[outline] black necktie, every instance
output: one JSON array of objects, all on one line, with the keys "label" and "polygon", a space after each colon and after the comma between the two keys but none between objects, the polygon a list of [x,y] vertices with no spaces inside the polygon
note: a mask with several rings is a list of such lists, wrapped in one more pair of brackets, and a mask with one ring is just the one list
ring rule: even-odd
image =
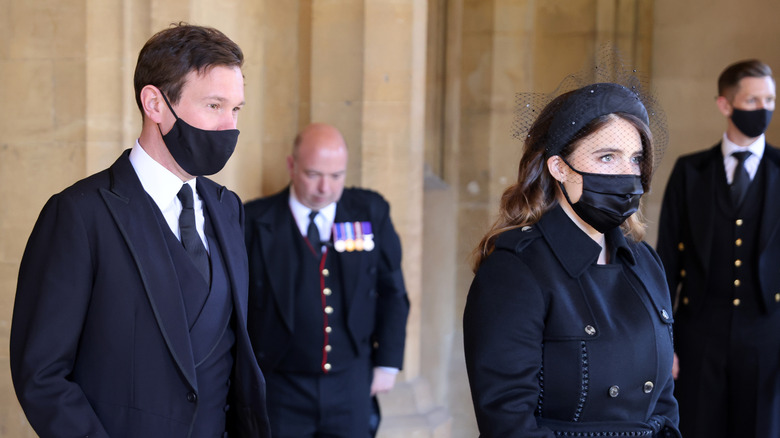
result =
[{"label": "black necktie", "polygon": [[321,252],[321,247],[322,245],[318,228],[314,220],[318,213],[316,210],[312,210],[309,215],[310,222],[308,226],[307,233],[307,237],[313,249],[316,256],[320,258]]},{"label": "black necktie", "polygon": [[196,267],[202,274],[207,283],[210,283],[210,267],[209,258],[204,245],[197,231],[195,223],[195,217],[193,205],[193,193],[191,187],[185,183],[180,190],[177,195],[182,205],[182,210],[179,217],[179,222],[181,241],[185,249],[192,259]]},{"label": "black necktie", "polygon": [[746,193],[751,181],[748,173],[744,166],[745,160],[750,156],[751,152],[746,151],[732,153],[732,156],[736,158],[738,162],[735,168],[731,186],[730,187],[732,200],[735,207],[739,207]]}]

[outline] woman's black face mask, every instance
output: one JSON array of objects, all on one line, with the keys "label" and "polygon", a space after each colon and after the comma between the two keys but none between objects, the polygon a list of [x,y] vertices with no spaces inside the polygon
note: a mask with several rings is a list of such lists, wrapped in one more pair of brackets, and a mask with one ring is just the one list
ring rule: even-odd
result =
[{"label": "woman's black face mask", "polygon": [[563,184],[558,182],[566,199],[580,218],[602,234],[619,226],[638,210],[641,196],[644,192],[640,175],[625,175],[601,174],[581,172],[570,165],[564,158],[563,160],[574,171],[582,176],[582,194],[576,203],[572,203]]}]

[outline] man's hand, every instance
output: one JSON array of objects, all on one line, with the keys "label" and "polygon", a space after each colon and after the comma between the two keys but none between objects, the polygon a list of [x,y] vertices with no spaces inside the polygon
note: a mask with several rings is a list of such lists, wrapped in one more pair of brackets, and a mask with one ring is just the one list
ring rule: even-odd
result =
[{"label": "man's hand", "polygon": [[678,357],[676,353],[674,353],[674,358],[673,362],[672,375],[674,380],[678,379],[679,369],[679,361]]},{"label": "man's hand", "polygon": [[379,393],[384,393],[390,391],[394,386],[397,374],[386,370],[380,367],[375,367],[374,370],[373,379],[371,385],[371,397]]}]

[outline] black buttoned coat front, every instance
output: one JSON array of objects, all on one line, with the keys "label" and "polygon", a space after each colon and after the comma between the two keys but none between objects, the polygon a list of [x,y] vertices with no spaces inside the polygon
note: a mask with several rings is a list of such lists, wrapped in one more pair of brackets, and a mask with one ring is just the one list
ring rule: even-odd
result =
[{"label": "black buttoned coat front", "polygon": [[[578,433],[582,436],[605,436],[598,433],[635,433],[627,436],[679,436],[677,405],[673,397],[672,362],[672,311],[663,271],[658,257],[647,244],[628,242],[617,228],[605,236],[611,251],[610,265],[596,265],[601,248],[574,224],[560,207],[555,207],[535,225],[505,232],[497,238],[495,251],[486,258],[477,272],[468,295],[464,316],[464,339],[467,369],[481,437],[553,437],[557,433]],[[600,268],[617,280],[620,290],[604,290],[595,272]]]}]

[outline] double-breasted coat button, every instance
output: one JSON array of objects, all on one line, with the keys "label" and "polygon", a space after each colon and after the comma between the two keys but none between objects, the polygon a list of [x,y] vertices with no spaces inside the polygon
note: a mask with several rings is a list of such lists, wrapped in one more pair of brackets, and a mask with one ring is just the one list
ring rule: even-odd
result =
[{"label": "double-breasted coat button", "polygon": [[620,390],[619,386],[615,385],[614,385],[610,387],[608,391],[610,397],[614,398],[618,396],[620,391]]},{"label": "double-breasted coat button", "polygon": [[596,330],[593,326],[589,325],[587,325],[584,329],[587,335],[593,336],[596,334]]},{"label": "double-breasted coat button", "polygon": [[736,307],[740,305],[741,304],[741,300],[738,298],[737,298],[733,300],[733,305]]},{"label": "double-breasted coat button", "polygon": [[645,393],[649,393],[653,391],[654,385],[652,381],[646,381],[643,386],[643,390]]},{"label": "double-breasted coat button", "polygon": [[324,310],[325,313],[328,314],[332,314],[333,312],[333,308],[330,306],[326,306]]},{"label": "double-breasted coat button", "polygon": [[188,392],[186,396],[187,401],[193,403],[195,403],[197,400],[197,394],[196,394],[193,392]]},{"label": "double-breasted coat button", "polygon": [[669,315],[666,309],[662,309],[661,312],[661,314],[664,320],[668,320],[669,319]]}]

